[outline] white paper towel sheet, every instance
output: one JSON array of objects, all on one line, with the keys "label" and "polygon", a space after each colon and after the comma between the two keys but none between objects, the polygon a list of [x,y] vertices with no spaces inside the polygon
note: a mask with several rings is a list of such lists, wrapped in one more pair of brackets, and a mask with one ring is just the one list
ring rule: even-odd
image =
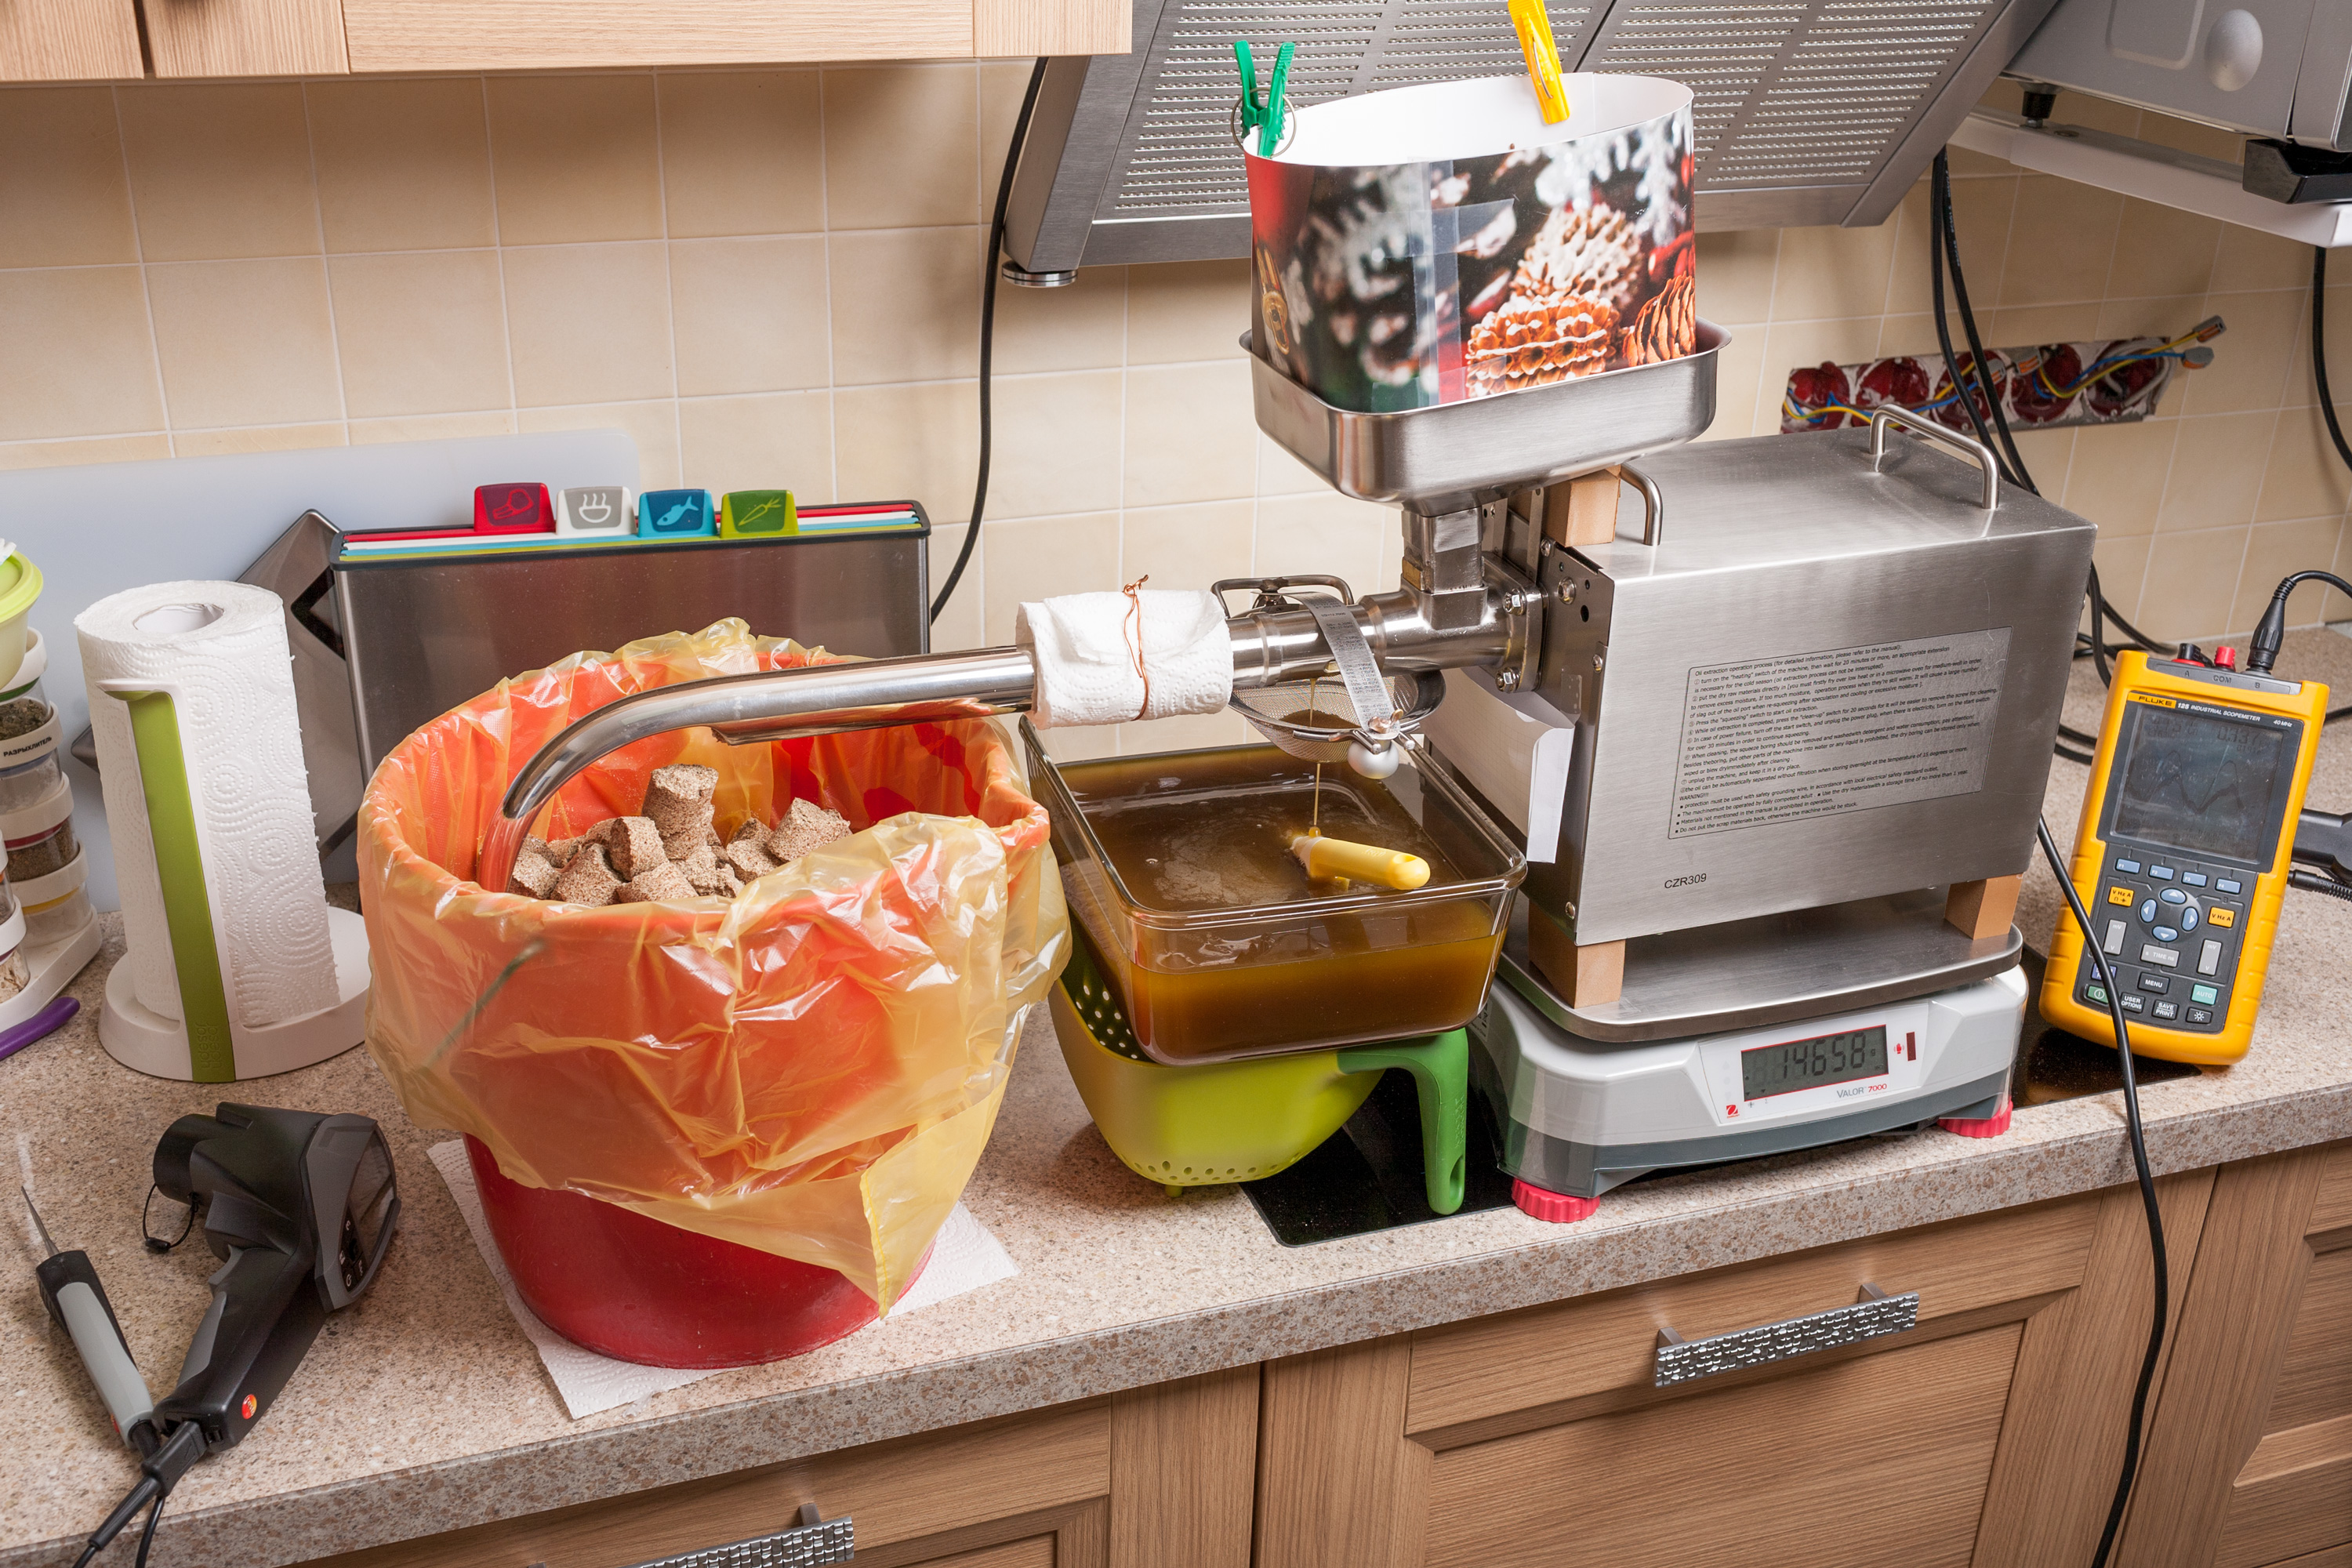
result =
[{"label": "white paper towel sheet", "polygon": [[1219,711],[1226,706],[1232,689],[1232,654],[1223,605],[1210,592],[1139,589],[1132,601],[1127,594],[1104,592],[1060,596],[1020,605],[1014,641],[1031,649],[1038,670],[1034,721],[1041,728],[1112,723]]},{"label": "white paper towel sheet", "polygon": [[220,929],[215,933],[229,980],[228,1001],[234,1021],[249,1027],[276,1024],[335,1005],[340,996],[305,770],[282,601],[266,589],[228,582],[173,582],[126,590],[98,601],[75,619],[117,868],[136,998],[150,1010],[177,1020],[183,1012],[128,709],[98,684],[113,679],[168,684],[176,689],[178,726]]},{"label": "white paper towel sheet", "polygon": [[[604,1357],[574,1344],[552,1331],[522,1302],[489,1232],[462,1139],[433,1145],[427,1154],[446,1182],[484,1260],[498,1283],[518,1324],[534,1345],[570,1415],[575,1420],[713,1375],[714,1371],[648,1367]],[[903,1316],[1018,1274],[1018,1268],[994,1237],[959,1202],[935,1238],[929,1262],[882,1323],[856,1331],[869,1334]]]}]

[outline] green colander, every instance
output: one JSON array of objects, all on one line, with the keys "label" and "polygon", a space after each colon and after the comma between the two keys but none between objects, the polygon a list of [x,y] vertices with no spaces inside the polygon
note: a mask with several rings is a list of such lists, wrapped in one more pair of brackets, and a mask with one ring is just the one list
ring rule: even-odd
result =
[{"label": "green colander", "polygon": [[1170,1067],[1149,1059],[1137,1042],[1116,990],[1105,981],[1087,942],[1073,922],[1073,954],[1050,1001],[1061,1050],[1085,1102],[1110,1148],[1131,1170],[1175,1193],[1185,1187],[1246,1181],[1276,1174],[1316,1149],[1355,1113],[1388,1067],[1402,1067],[1414,1076],[1420,1106],[1428,1204],[1436,1215],[1453,1214],[1463,1201],[1465,1165],[1467,1044],[1462,1029],[1398,1041],[1197,1066]]}]

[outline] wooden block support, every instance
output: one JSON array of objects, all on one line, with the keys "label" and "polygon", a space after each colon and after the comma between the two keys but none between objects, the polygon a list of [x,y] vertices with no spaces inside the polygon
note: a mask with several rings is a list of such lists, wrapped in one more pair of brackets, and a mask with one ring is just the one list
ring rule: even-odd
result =
[{"label": "wooden block support", "polygon": [[1537,970],[1574,1007],[1583,1008],[1614,1003],[1622,994],[1625,943],[1622,941],[1577,946],[1569,933],[1549,916],[1530,906],[1528,915],[1529,955]]},{"label": "wooden block support", "polygon": [[2022,880],[2021,873],[2002,877],[1953,884],[1948,890],[1946,915],[1947,922],[1975,941],[2000,935],[2013,921]]},{"label": "wooden block support", "polygon": [[1619,469],[1613,467],[1550,485],[1545,492],[1543,513],[1545,532],[1558,543],[1569,547],[1608,543],[1613,537],[1621,481]]}]

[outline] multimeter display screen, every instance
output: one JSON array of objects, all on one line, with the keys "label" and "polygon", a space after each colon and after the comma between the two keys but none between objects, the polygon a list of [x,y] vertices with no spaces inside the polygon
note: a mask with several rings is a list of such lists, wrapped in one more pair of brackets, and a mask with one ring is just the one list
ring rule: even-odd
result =
[{"label": "multimeter display screen", "polygon": [[2251,862],[2258,861],[2279,771],[2291,763],[2293,736],[2284,731],[2255,723],[2235,722],[2174,709],[2141,706],[2113,820],[2113,834],[2183,851]]},{"label": "multimeter display screen", "polygon": [[1747,1049],[1741,1053],[1743,1099],[1750,1101],[1821,1085],[1883,1075],[1889,1071],[1887,1033],[1884,1026]]}]

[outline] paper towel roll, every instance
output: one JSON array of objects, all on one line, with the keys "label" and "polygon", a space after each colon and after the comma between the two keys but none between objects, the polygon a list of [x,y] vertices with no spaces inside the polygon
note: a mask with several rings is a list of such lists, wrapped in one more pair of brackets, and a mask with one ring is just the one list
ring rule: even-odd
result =
[{"label": "paper towel roll", "polygon": [[234,582],[155,584],[112,595],[76,618],[137,1000],[155,1012],[176,1020],[184,1016],[128,708],[98,684],[117,679],[167,681],[180,692],[177,717],[214,902],[232,1016],[245,1027],[269,1026],[336,1005],[339,992],[301,746],[290,658],[280,598],[265,589]]}]

